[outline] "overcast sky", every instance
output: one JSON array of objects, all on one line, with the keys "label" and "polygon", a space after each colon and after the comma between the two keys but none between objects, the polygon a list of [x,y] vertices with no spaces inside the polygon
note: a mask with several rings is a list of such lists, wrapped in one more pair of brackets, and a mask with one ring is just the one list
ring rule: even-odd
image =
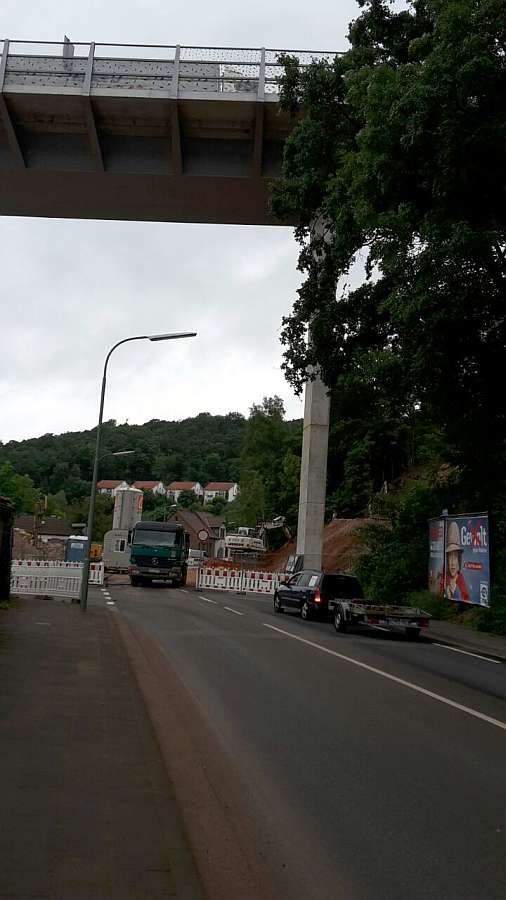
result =
[{"label": "overcast sky", "polygon": [[[302,416],[302,404],[282,377],[279,332],[281,317],[289,311],[299,280],[296,269],[297,249],[291,229],[286,228],[0,218],[0,245],[2,249],[2,301],[0,371],[0,441],[93,427],[97,419],[100,372],[107,349],[118,340],[134,333],[196,330],[197,339],[164,344],[134,343],[118,350],[111,361],[104,417],[138,424],[153,418],[179,419],[205,411],[223,413],[236,410],[246,414],[251,404],[276,393],[284,399],[288,417]],[[195,0],[191,3],[169,3],[158,0],[90,0],[78,5],[74,0],[1,0],[1,38],[61,40],[65,32],[73,40],[307,49],[345,50],[348,24],[359,12],[355,0],[319,0],[312,4],[298,0],[256,0],[250,4],[229,0]]]}]

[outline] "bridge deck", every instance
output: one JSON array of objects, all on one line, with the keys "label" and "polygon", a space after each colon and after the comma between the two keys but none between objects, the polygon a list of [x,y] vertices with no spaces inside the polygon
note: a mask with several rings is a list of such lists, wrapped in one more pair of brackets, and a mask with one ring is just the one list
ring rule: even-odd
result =
[{"label": "bridge deck", "polygon": [[[0,66],[0,214],[58,217],[259,224],[271,223],[268,210],[268,180],[280,174],[283,144],[294,123],[279,107],[278,84],[280,72],[279,51],[170,47],[140,47],[134,58],[131,47],[88,44],[37,44],[5,41]],[[301,66],[316,58],[330,59],[334,55],[297,51]]]}]

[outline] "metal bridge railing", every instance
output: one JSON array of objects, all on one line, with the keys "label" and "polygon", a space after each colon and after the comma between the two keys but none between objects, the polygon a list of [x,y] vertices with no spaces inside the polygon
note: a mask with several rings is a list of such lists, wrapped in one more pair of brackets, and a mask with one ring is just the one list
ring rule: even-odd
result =
[{"label": "metal bridge railing", "polygon": [[69,89],[87,94],[97,90],[162,92],[172,98],[187,93],[255,94],[260,101],[266,95],[279,94],[279,80],[283,70],[278,58],[283,52],[298,57],[301,66],[307,66],[316,60],[332,61],[338,53],[334,52],[266,49],[190,47],[175,45],[143,45],[84,42],[45,42],[10,40],[4,39],[0,66],[0,91],[33,86]]}]

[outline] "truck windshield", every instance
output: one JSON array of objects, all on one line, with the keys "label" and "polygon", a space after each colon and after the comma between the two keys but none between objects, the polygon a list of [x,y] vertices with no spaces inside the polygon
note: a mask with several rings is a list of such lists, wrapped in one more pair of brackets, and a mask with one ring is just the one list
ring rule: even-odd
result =
[{"label": "truck windshield", "polygon": [[180,545],[179,532],[171,531],[139,530],[134,533],[133,545],[142,545],[152,547],[172,547]]}]

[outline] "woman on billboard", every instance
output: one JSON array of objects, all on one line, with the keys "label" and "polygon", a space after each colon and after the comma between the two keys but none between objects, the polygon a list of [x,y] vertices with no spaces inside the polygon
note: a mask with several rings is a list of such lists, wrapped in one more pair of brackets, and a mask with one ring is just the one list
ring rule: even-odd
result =
[{"label": "woman on billboard", "polygon": [[460,539],[459,528],[457,522],[453,522],[448,526],[446,549],[445,548],[446,559],[445,597],[450,600],[464,602],[469,602],[469,595],[465,581],[461,571],[463,550]]}]

